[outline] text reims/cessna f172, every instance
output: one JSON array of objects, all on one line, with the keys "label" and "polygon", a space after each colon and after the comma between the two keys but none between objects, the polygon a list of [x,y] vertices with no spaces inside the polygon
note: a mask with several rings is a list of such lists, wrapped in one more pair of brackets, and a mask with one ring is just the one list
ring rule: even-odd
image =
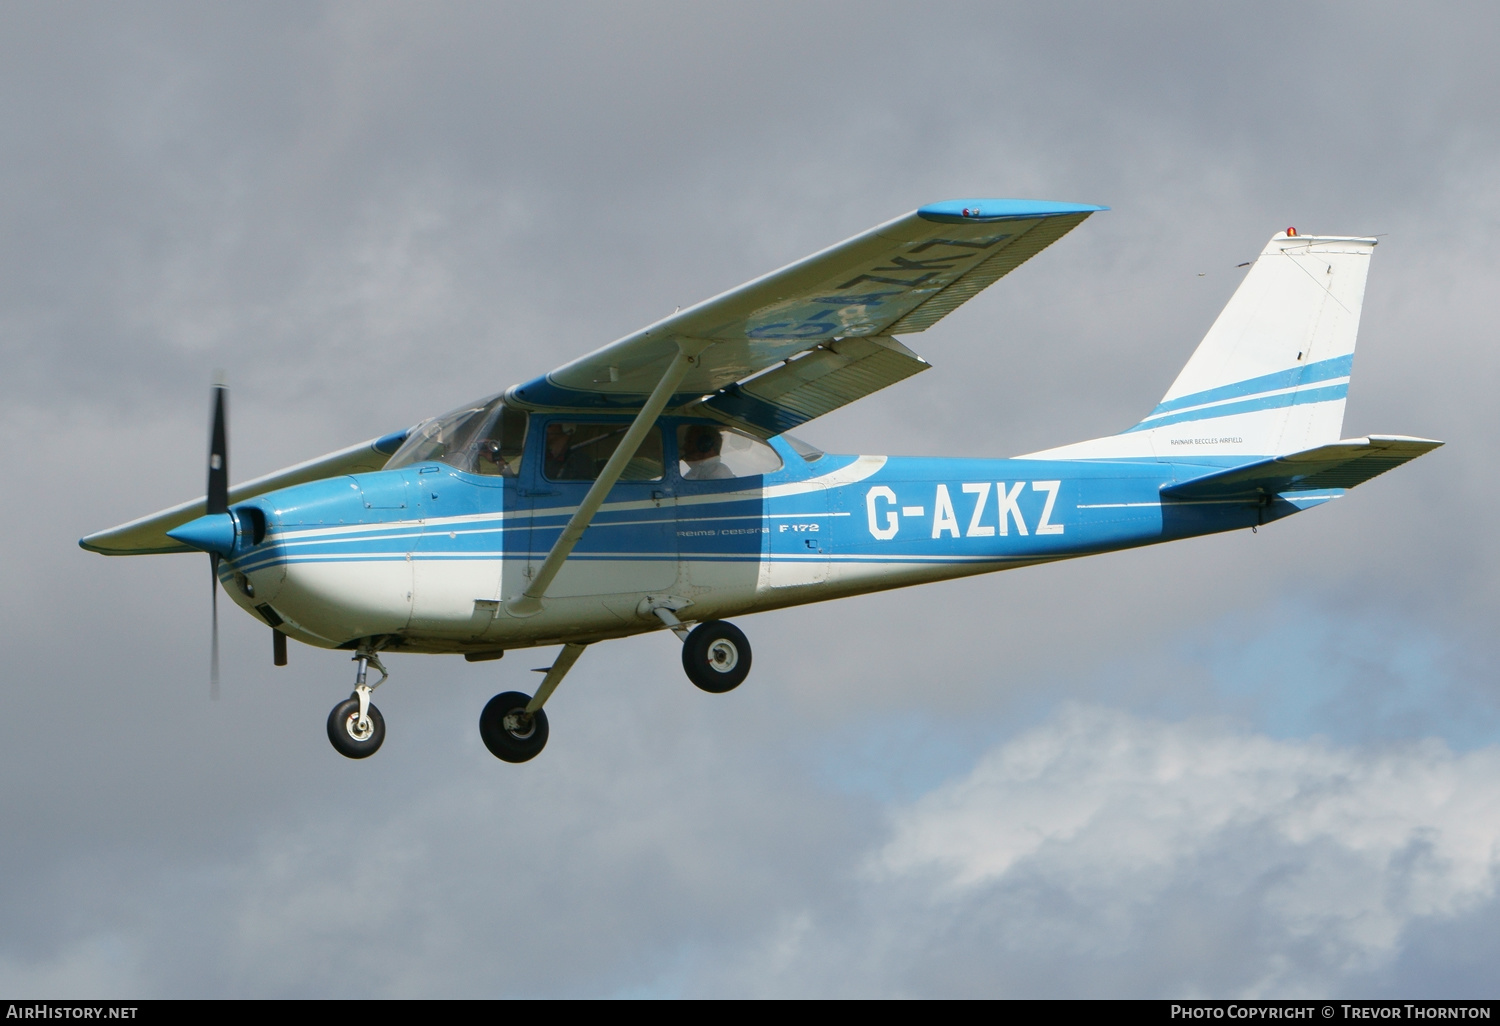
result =
[{"label": "text reims/cessna f172", "polygon": [[1274,235],[1167,393],[1142,421],[1121,433],[1003,460],[824,454],[785,432],[930,366],[895,337],[923,331],[1103,207],[1000,199],[934,203],[664,319],[545,375],[407,429],[229,488],[222,389],[216,395],[207,497],[83,539],[82,547],[105,554],[206,551],[232,600],[273,629],[277,664],[285,663],[285,639],[355,652],[355,693],[331,712],[327,733],[338,752],[360,759],[383,742],[384,721],[370,699],[384,652],[461,653],[475,661],[534,646],[563,646],[534,695],[504,692],[484,706],[479,729],[490,752],[511,763],[534,758],[549,736],[543,705],[589,644],[667,628],[679,635],[687,677],[710,693],[733,690],[751,669],[750,644],[725,617],[1269,523],[1327,500],[1442,443],[1397,435],[1339,440],[1373,238]]}]

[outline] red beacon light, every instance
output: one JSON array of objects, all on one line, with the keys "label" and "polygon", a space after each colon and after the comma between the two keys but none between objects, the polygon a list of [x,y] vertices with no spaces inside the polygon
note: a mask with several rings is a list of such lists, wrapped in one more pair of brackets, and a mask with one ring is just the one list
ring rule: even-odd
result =
[{"label": "red beacon light", "polygon": [[1296,237],[1298,234],[1296,228],[1289,226],[1286,230],[1285,234],[1289,237]]}]

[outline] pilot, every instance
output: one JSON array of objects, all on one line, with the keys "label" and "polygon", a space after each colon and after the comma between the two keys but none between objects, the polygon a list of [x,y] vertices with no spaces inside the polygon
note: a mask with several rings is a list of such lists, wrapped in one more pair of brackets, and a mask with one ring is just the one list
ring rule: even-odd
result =
[{"label": "pilot", "polygon": [[681,458],[686,467],[682,474],[685,480],[717,480],[735,477],[732,470],[721,462],[722,436],[720,429],[707,425],[690,425],[684,431],[681,441]]},{"label": "pilot", "polygon": [[508,458],[499,440],[489,438],[479,442],[477,446],[477,472],[486,475],[498,475],[508,477],[517,477],[517,465],[519,461],[514,453]]}]

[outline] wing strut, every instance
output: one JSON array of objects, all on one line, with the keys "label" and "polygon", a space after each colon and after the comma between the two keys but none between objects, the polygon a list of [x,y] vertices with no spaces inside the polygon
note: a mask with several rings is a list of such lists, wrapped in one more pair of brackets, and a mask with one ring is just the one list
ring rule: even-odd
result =
[{"label": "wing strut", "polygon": [[711,343],[707,340],[677,339],[678,350],[662,377],[557,540],[525,591],[507,603],[505,608],[512,616],[529,617],[541,611],[543,599],[550,585],[646,435],[689,370],[698,363],[699,354]]}]

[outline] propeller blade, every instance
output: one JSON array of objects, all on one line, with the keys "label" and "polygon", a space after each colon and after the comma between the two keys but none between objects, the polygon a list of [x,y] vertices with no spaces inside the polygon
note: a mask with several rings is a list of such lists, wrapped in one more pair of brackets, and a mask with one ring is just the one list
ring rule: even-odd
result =
[{"label": "propeller blade", "polygon": [[219,638],[217,607],[218,579],[218,565],[220,557],[215,553],[210,553],[212,577],[211,581],[212,595],[211,664],[210,685],[211,699],[215,701],[219,700],[220,680]]},{"label": "propeller blade", "polygon": [[[209,463],[205,511],[207,515],[228,513],[228,472],[226,404],[227,387],[221,384],[214,384]],[[217,608],[219,554],[211,551],[212,589],[212,614],[210,691],[212,700],[218,701],[220,692],[220,669],[218,615]]]},{"label": "propeller blade", "polygon": [[215,384],[214,391],[206,509],[208,515],[228,512],[228,469],[226,407],[227,387],[221,384]]}]

